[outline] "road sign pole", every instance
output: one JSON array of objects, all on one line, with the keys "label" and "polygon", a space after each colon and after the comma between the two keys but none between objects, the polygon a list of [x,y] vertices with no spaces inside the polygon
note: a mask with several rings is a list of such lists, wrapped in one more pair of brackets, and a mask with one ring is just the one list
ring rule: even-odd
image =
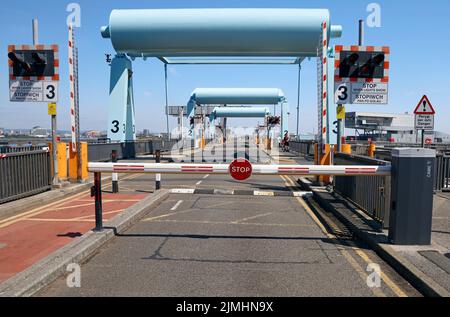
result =
[{"label": "road sign pole", "polygon": [[[51,114],[51,126],[52,146],[53,168],[53,177],[52,184],[55,185],[59,185],[58,169],[57,158],[57,154],[56,133],[57,129],[56,112]],[[38,27],[38,20],[33,18],[32,23],[32,27],[33,45],[35,46],[39,44]]]},{"label": "road sign pole", "polygon": [[342,144],[342,119],[337,119],[337,151],[338,153],[341,152]]},{"label": "road sign pole", "polygon": [[425,130],[422,130],[421,135],[421,147],[424,148],[425,146]]},{"label": "road sign pole", "polygon": [[56,115],[52,114],[51,117],[52,140],[52,146],[53,166],[54,175],[53,178],[53,185],[59,185],[58,167],[57,150],[56,133],[57,135],[57,124]]},{"label": "road sign pole", "polygon": [[363,46],[364,44],[364,21],[365,20],[361,19],[359,21],[359,41],[358,39],[359,46]]}]

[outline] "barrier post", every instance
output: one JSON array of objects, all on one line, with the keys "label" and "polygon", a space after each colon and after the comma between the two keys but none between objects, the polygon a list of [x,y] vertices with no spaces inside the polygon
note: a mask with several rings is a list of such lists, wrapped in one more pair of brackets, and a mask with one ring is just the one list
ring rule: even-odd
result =
[{"label": "barrier post", "polygon": [[94,185],[91,189],[91,196],[95,196],[95,227],[94,231],[101,231],[103,230],[102,209],[102,202],[101,181],[101,173],[99,172],[94,172]]},{"label": "barrier post", "polygon": [[[112,193],[119,193],[118,178],[118,173],[112,173]],[[112,150],[111,153],[111,162],[116,163],[117,163],[118,159],[117,158],[117,150]]]},{"label": "barrier post", "polygon": [[373,158],[374,156],[375,158],[376,145],[372,143],[370,143],[368,147],[368,156]]},{"label": "barrier post", "polygon": [[[161,175],[162,174],[158,173],[155,176],[156,183],[155,186],[156,190],[160,190],[161,188]],[[161,152],[160,150],[156,150],[155,155],[155,161],[156,163],[160,163],[161,157]]]},{"label": "barrier post", "polygon": [[393,244],[400,245],[431,245],[432,220],[434,185],[434,176],[436,160],[436,150],[426,149],[401,148],[392,150],[391,204],[391,208],[389,228],[389,239]]}]

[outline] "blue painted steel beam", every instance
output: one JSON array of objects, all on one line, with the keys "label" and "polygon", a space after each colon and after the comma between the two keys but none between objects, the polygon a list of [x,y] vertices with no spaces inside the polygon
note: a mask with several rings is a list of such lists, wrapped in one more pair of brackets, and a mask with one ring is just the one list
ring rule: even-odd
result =
[{"label": "blue painted steel beam", "polygon": [[109,20],[109,24],[101,28],[101,33],[104,38],[110,38],[116,52],[128,54],[132,56],[151,56],[155,57],[168,56],[293,56],[316,56],[318,43],[322,29],[321,24],[326,21],[330,38],[341,36],[342,30],[340,26],[330,25],[330,14],[328,9],[308,9],[248,8],[221,8],[219,9],[159,9],[129,10],[112,10]]}]

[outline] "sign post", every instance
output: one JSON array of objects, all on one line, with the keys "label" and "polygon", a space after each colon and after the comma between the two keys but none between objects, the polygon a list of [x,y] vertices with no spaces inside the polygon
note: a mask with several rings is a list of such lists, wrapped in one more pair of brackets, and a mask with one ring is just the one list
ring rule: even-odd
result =
[{"label": "sign post", "polygon": [[[425,94],[416,107],[414,111],[415,117],[415,128],[417,131],[421,130],[421,146],[424,147],[425,145],[425,131],[434,131],[434,121],[435,111],[427,96]],[[427,140],[426,144],[430,144],[430,140]],[[431,142],[432,144],[432,139]]]},{"label": "sign post", "polygon": [[32,20],[33,45],[8,45],[9,71],[9,90],[11,102],[44,102],[49,103],[48,112],[51,117],[53,168],[54,174],[53,181],[53,185],[59,185],[58,170],[56,152],[56,132],[57,128],[56,123],[56,103],[58,99],[59,65],[58,45],[42,45],[38,44],[38,22],[36,18]]}]

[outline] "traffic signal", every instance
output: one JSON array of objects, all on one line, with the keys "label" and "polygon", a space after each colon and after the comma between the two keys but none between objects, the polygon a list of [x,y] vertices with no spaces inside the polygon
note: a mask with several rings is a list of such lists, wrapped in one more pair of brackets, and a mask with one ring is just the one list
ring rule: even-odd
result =
[{"label": "traffic signal", "polygon": [[280,124],[281,120],[281,118],[280,117],[270,116],[267,119],[268,126],[269,125],[276,125]]},{"label": "traffic signal", "polygon": [[339,67],[339,77],[344,78],[376,78],[380,79],[384,77],[384,73],[386,56],[384,52],[366,51],[355,52],[351,51],[341,51],[341,61]]},{"label": "traffic signal", "polygon": [[55,58],[53,50],[14,50],[8,53],[8,57],[11,61],[12,65],[12,75],[15,77],[51,77],[55,75]]}]

